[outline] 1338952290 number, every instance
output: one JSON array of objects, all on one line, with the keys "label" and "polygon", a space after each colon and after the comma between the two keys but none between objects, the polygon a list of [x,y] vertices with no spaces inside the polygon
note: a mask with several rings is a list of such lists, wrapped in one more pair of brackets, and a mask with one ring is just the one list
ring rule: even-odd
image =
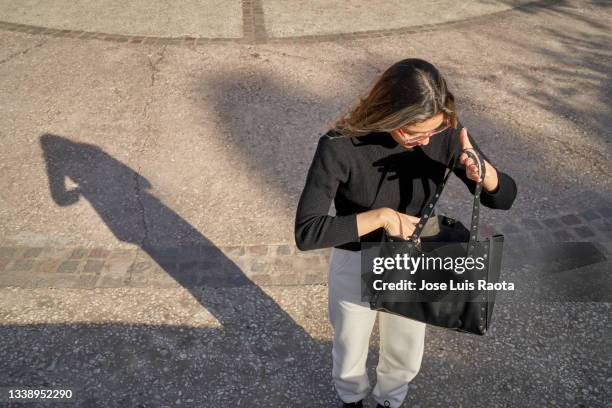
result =
[{"label": "1338952290 number", "polygon": [[8,388],[8,399],[11,400],[39,399],[71,399],[73,394],[71,389],[47,389],[25,388]]}]

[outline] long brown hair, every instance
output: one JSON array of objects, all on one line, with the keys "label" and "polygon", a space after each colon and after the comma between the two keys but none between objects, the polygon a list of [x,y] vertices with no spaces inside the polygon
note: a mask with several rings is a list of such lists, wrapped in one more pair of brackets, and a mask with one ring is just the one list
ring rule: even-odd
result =
[{"label": "long brown hair", "polygon": [[402,60],[394,64],[383,73],[365,97],[359,97],[359,102],[330,125],[332,129],[344,136],[351,137],[363,136],[372,132],[389,132],[404,126],[424,121],[440,113],[444,114],[445,119],[449,119],[452,127],[457,127],[457,114],[453,95],[448,88],[445,80],[437,68],[423,59],[411,58]]}]

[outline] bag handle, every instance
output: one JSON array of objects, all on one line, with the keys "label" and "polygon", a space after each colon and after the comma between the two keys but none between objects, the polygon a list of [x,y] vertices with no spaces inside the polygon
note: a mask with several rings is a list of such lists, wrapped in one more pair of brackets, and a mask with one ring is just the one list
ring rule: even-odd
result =
[{"label": "bag handle", "polygon": [[[480,196],[482,189],[482,182],[485,176],[485,166],[484,164],[473,148],[461,150],[477,163],[481,177],[481,181],[477,183],[474,194],[472,214],[470,230],[470,243],[476,242],[478,237],[480,200]],[[433,195],[425,206],[425,210],[410,239],[409,240],[416,244],[420,238],[420,236],[427,221],[431,215],[447,182],[449,175],[452,172],[461,153],[453,158],[451,166],[447,171],[441,184],[438,185],[434,195]],[[471,253],[470,249],[473,249],[473,245],[469,245],[468,253]]]},{"label": "bag handle", "polygon": [[477,163],[481,181],[476,184],[474,195],[470,233],[470,244],[468,248],[468,254],[470,254],[474,248],[474,244],[478,238],[479,222],[480,196],[482,189],[482,183],[486,175],[486,166],[474,149],[464,149],[463,152],[465,153]]}]

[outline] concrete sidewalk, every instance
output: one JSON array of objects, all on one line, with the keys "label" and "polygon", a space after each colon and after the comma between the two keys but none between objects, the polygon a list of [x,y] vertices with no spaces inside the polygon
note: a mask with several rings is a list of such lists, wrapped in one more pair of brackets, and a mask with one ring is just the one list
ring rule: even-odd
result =
[{"label": "concrete sidewalk", "polygon": [[[462,9],[444,9],[445,22],[424,28],[410,24],[435,23],[426,9],[412,21],[400,12],[378,20],[354,9],[314,8],[303,10],[291,2],[230,2],[203,17],[195,1],[178,14],[162,13],[150,2],[151,18],[133,18],[129,6],[114,15],[112,7],[97,13],[93,3],[72,3],[65,7],[74,14],[26,10],[19,4],[0,3],[0,72],[0,321],[0,385],[72,387],[85,406],[331,406],[335,398],[331,383],[331,333],[326,312],[326,250],[299,254],[293,244],[294,212],[319,135],[391,64],[403,58],[420,57],[439,65],[457,99],[461,120],[494,163],[516,180],[520,193],[511,211],[482,210],[487,232],[502,231],[510,242],[539,242],[546,239],[609,242],[612,238],[611,118],[609,6],[576,1],[509,9],[508,2],[474,2]],[[429,327],[423,369],[411,386],[406,406],[606,406],[610,396],[610,303],[541,303],[515,302],[496,307],[494,329],[481,339]],[[442,211],[465,221],[470,214],[469,191],[454,177],[440,201]],[[206,258],[191,264],[184,255],[193,247],[206,251]],[[371,376],[379,341],[373,335],[369,363]],[[365,35],[347,25],[361,21]],[[89,4],[91,15],[78,14]]]}]

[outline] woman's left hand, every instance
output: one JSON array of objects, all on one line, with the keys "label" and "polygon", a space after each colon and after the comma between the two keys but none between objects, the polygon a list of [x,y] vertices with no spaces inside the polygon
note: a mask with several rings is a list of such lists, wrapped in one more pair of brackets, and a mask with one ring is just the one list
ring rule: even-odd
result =
[{"label": "woman's left hand", "polygon": [[[481,176],[478,164],[465,153],[461,153],[458,161],[466,167],[466,174],[468,178],[478,183],[482,181],[483,189],[488,192],[496,191],[499,185],[499,178],[496,169],[484,159],[480,158],[482,163],[485,167],[485,179],[481,181]],[[467,129],[465,127],[461,129],[459,136],[462,151],[468,149],[473,151],[478,156],[477,152],[473,147],[468,137]]]}]

